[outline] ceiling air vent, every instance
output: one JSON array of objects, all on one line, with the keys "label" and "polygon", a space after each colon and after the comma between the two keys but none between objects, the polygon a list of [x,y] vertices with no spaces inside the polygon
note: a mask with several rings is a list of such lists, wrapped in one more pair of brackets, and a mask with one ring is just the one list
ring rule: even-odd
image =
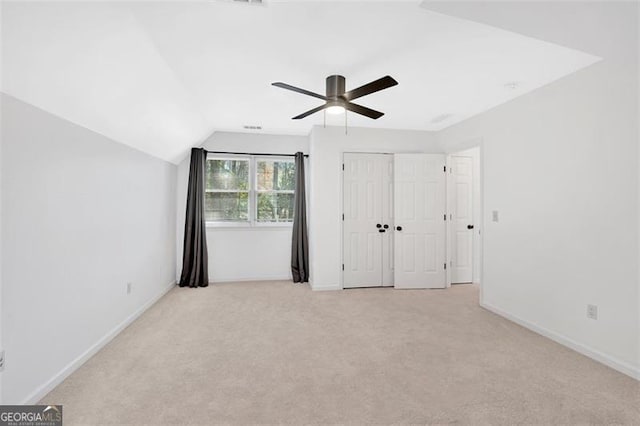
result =
[{"label": "ceiling air vent", "polygon": [[440,123],[448,119],[453,115],[448,113],[447,113],[445,114],[441,114],[433,118],[431,121],[432,124]]},{"label": "ceiling air vent", "polygon": [[[250,125],[244,125],[243,128],[247,130],[261,130],[262,128],[262,126]],[[240,0],[235,0],[238,1]]]},{"label": "ceiling air vent", "polygon": [[239,3],[256,4],[261,4],[264,2],[261,0],[232,0],[235,2]]}]

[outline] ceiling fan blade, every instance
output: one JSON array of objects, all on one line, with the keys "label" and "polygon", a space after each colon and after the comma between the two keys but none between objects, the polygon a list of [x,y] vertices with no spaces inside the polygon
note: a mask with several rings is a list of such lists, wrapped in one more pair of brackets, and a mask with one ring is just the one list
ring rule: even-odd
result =
[{"label": "ceiling fan blade", "polygon": [[318,98],[324,100],[328,100],[327,96],[322,95],[303,89],[280,82],[275,82],[271,85],[281,88],[293,91],[299,93]]},{"label": "ceiling fan blade", "polygon": [[349,102],[344,103],[344,107],[348,110],[356,113],[373,119],[377,119],[383,116],[384,113],[365,107]]},{"label": "ceiling fan blade", "polygon": [[369,83],[345,93],[344,96],[347,101],[353,100],[372,93],[392,87],[398,84],[396,80],[389,76],[386,76],[379,79]]},{"label": "ceiling fan blade", "polygon": [[305,112],[299,115],[292,118],[294,120],[296,120],[304,118],[310,115],[320,111],[328,107],[328,106],[329,105],[325,104]]}]

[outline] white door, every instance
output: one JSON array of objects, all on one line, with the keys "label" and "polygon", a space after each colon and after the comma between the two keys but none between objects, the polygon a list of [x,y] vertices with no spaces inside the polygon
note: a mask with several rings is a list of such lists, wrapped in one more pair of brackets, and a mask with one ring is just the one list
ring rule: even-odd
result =
[{"label": "white door", "polygon": [[393,253],[388,246],[393,237],[391,230],[393,226],[388,206],[392,204],[392,194],[389,188],[393,164],[392,156],[383,154],[345,153],[343,177],[344,193],[343,248],[343,288],[366,287],[378,287],[384,285],[393,285],[393,277],[388,271],[390,260],[392,265]]},{"label": "white door", "polygon": [[450,268],[451,272],[451,283],[472,283],[473,271],[473,188],[472,178],[473,174],[473,163],[471,157],[459,156],[452,156],[450,163],[450,189],[449,193],[451,198],[450,206],[451,258]]},{"label": "white door", "polygon": [[394,159],[395,261],[394,283],[396,288],[446,288],[445,263],[445,215],[446,211],[445,200],[445,156],[441,154],[395,154]]},{"label": "white door", "polygon": [[394,199],[393,195],[394,187],[394,157],[390,154],[382,154],[380,158],[382,171],[382,222],[385,233],[380,233],[382,237],[382,286],[386,287],[390,287],[394,286],[394,218]]}]

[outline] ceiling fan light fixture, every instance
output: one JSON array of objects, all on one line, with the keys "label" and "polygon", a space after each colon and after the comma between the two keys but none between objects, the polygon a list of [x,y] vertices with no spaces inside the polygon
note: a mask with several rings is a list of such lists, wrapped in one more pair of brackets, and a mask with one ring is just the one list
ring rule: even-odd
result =
[{"label": "ceiling fan light fixture", "polygon": [[341,114],[345,112],[345,108],[342,106],[338,105],[335,105],[331,106],[326,109],[327,113],[334,115]]},{"label": "ceiling fan light fixture", "polygon": [[374,119],[382,117],[384,113],[353,103],[351,101],[376,92],[395,86],[399,83],[390,76],[386,76],[349,91],[345,91],[345,80],[344,76],[338,75],[332,75],[326,78],[326,96],[316,93],[281,82],[275,82],[271,85],[277,87],[324,100],[326,103],[296,116],[291,119],[296,120],[302,119],[310,115],[324,110],[332,114],[336,114],[345,113],[346,110]]}]

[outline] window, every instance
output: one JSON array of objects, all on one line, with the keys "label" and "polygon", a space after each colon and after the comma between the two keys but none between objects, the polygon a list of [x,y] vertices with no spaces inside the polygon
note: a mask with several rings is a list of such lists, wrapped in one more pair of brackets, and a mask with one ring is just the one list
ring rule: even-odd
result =
[{"label": "window", "polygon": [[295,163],[291,160],[268,160],[256,159],[256,167],[257,213],[255,217],[258,222],[293,222],[295,178]]},{"label": "window", "polygon": [[249,178],[250,160],[238,159],[208,159],[206,163],[205,212],[205,220],[209,222],[240,221],[249,221],[249,195],[250,189]]},{"label": "window", "polygon": [[276,157],[222,157],[208,156],[206,164],[205,211],[205,220],[210,223],[248,225],[271,224],[284,224],[293,222],[295,179],[295,164],[293,159]]}]

